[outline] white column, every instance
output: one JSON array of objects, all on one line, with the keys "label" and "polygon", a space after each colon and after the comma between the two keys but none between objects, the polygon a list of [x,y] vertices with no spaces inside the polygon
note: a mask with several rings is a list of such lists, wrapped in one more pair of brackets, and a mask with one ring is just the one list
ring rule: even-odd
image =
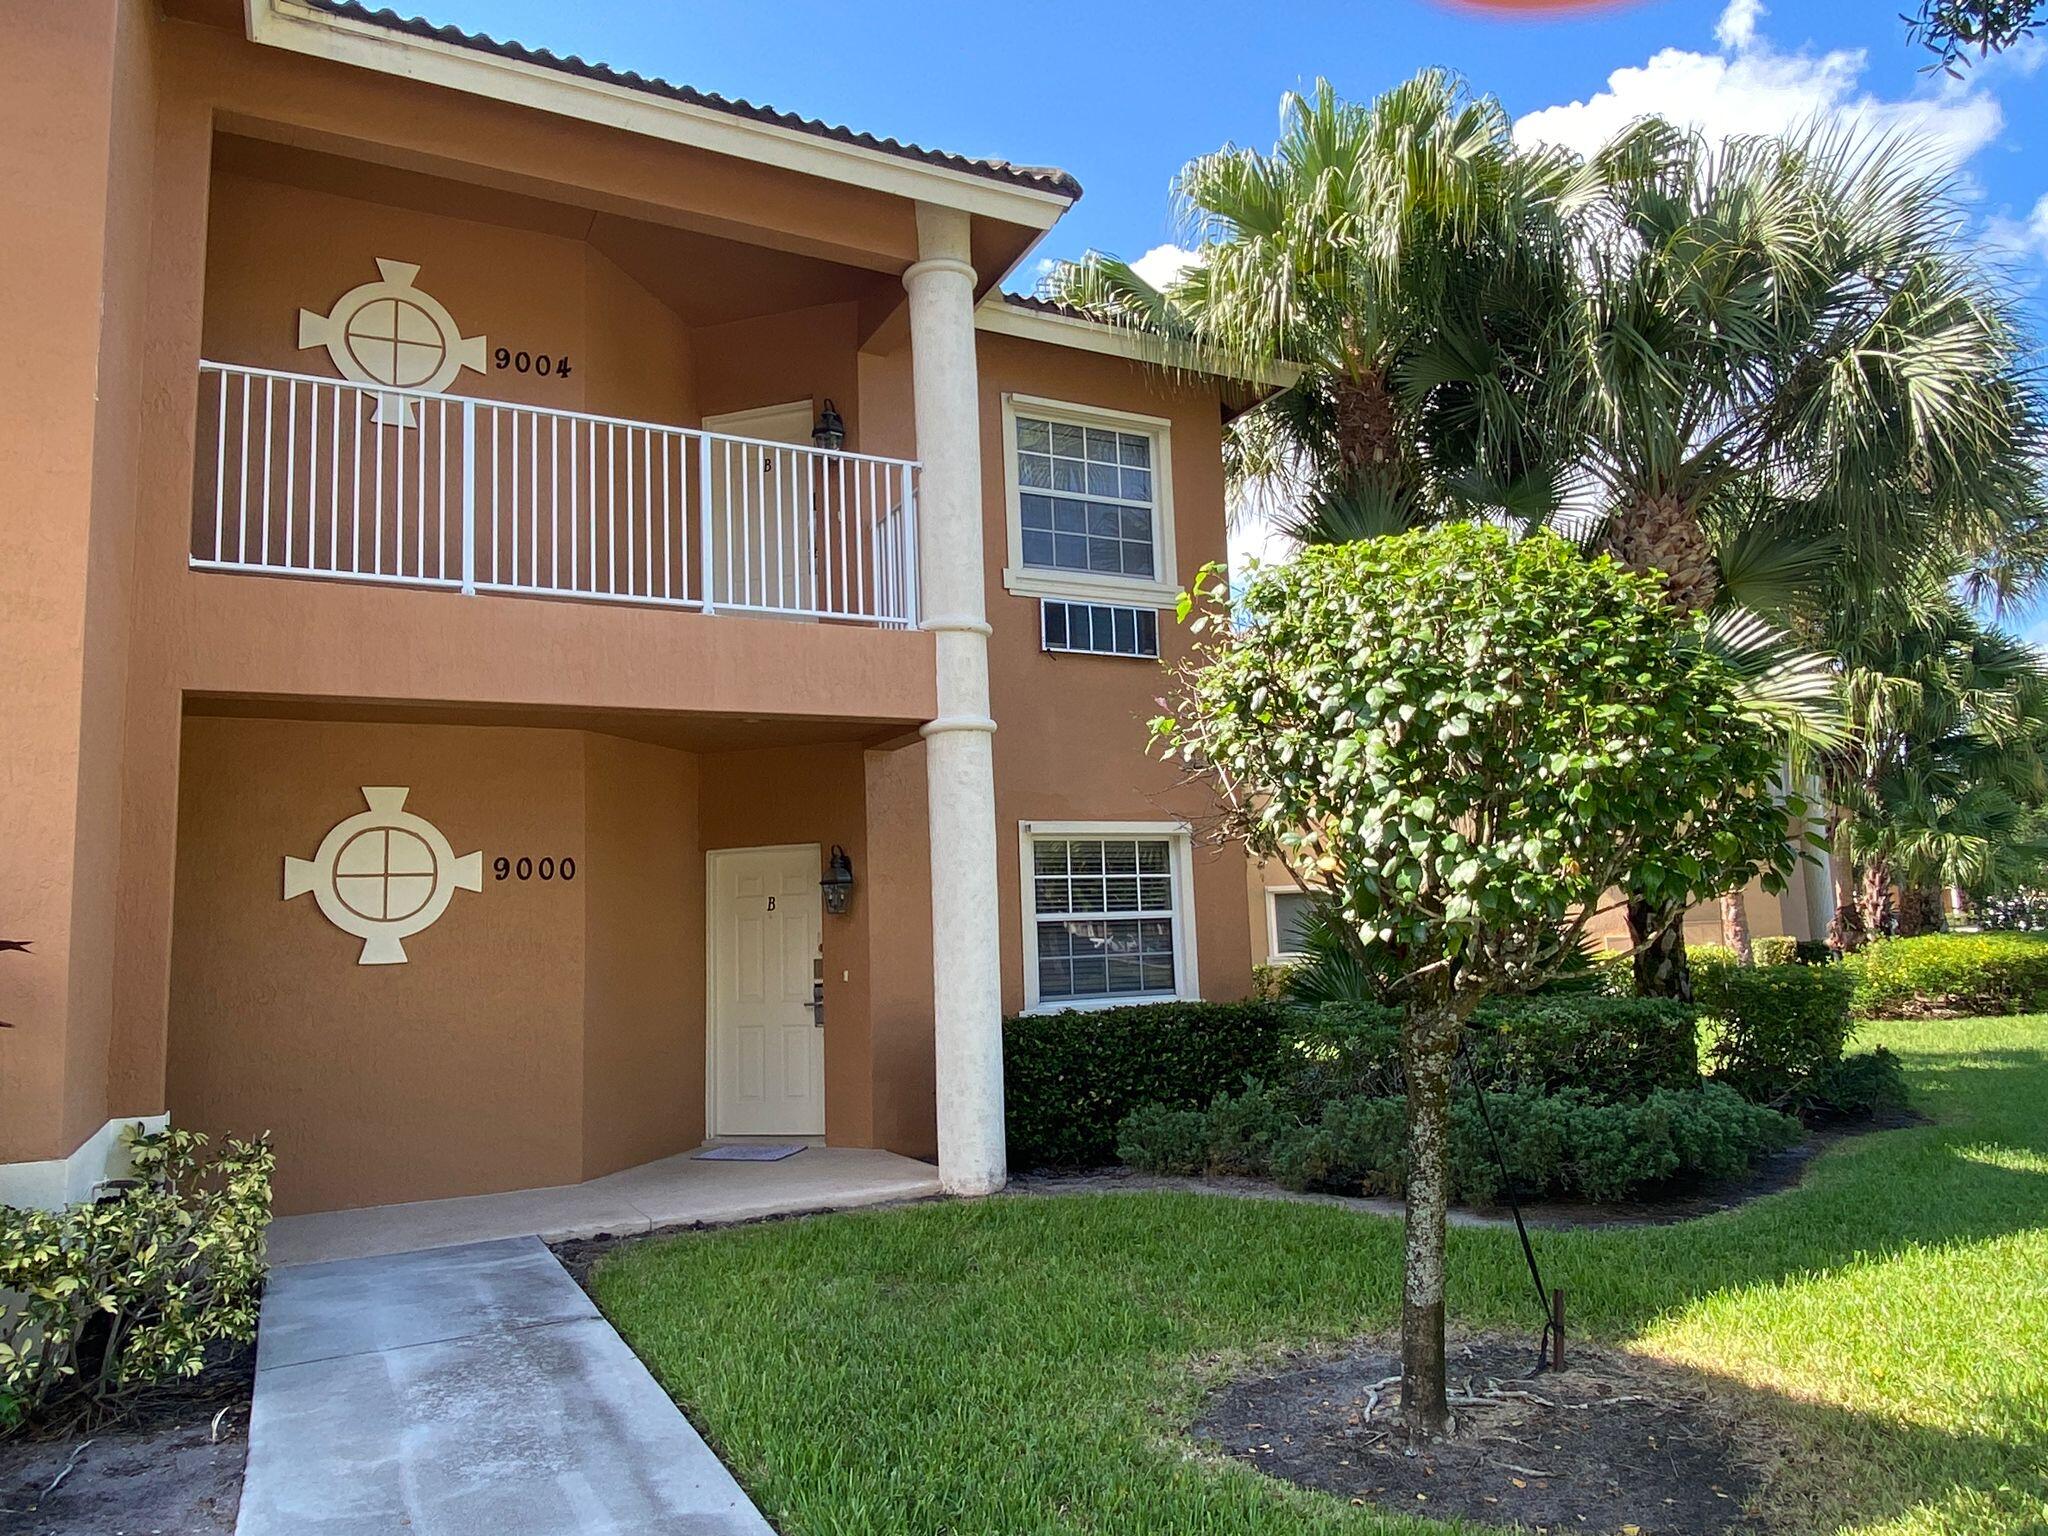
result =
[{"label": "white column", "polygon": [[964,212],[921,204],[916,208],[920,259],[905,272],[913,351],[914,411],[921,476],[919,519],[922,627],[935,633],[938,715],[922,729],[927,743],[928,807],[932,877],[937,1133],[941,1184],[951,1194],[990,1194],[1005,1184],[997,859],[985,611],[978,384],[973,317],[975,274],[969,260],[969,219]]}]

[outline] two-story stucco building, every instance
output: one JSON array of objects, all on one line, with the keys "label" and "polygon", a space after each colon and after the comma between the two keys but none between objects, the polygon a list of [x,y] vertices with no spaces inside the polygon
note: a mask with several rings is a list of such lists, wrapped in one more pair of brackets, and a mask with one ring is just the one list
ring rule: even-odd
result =
[{"label": "two-story stucco building", "polygon": [[1000,292],[1080,190],[1067,174],[926,150],[330,0],[79,0],[7,9],[0,75],[8,302],[0,308],[0,500],[9,548],[0,568],[1,936],[31,942],[0,969],[0,1201],[77,1199],[105,1174],[118,1125],[141,1118],[276,1137],[281,1210],[329,1209],[576,1182],[726,1138],[768,1134],[936,1157],[946,1188],[979,1193],[1002,1183],[1000,1017],[1023,1008],[1243,993],[1253,957],[1243,860],[1189,835],[1203,796],[1145,750],[1176,589],[1225,548],[1221,431],[1261,385],[1164,367],[1136,338]]}]

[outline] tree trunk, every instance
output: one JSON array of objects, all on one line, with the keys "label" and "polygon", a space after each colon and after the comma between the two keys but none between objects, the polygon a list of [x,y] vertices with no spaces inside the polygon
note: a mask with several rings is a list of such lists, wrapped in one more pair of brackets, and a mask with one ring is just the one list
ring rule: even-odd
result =
[{"label": "tree trunk", "polygon": [[1347,482],[1369,481],[1394,485],[1404,481],[1407,444],[1401,425],[1398,401],[1386,377],[1374,371],[1361,378],[1336,377],[1331,384],[1337,453]]},{"label": "tree trunk", "polygon": [[1860,914],[1867,937],[1873,939],[1889,936],[1895,932],[1891,869],[1888,859],[1879,854],[1867,860],[1862,871],[1858,901]]},{"label": "tree trunk", "polygon": [[1685,909],[1656,906],[1632,896],[1627,903],[1628,924],[1634,949],[1633,974],[1637,995],[1648,997],[1666,997],[1685,1002],[1693,1001],[1692,982],[1683,929]]},{"label": "tree trunk", "polygon": [[1896,932],[1898,937],[1914,937],[1928,931],[1921,904],[1921,893],[1919,889],[1909,884],[1899,889],[1896,906]]},{"label": "tree trunk", "polygon": [[1712,607],[1720,589],[1720,577],[1713,549],[1695,512],[1676,493],[1666,492],[1645,497],[1612,513],[1601,532],[1595,551],[1613,556],[1621,565],[1639,574],[1662,573],[1671,605],[1686,615]]},{"label": "tree trunk", "polygon": [[[1639,574],[1661,573],[1669,602],[1682,615],[1709,609],[1719,594],[1720,578],[1717,561],[1696,513],[1677,494],[1667,491],[1642,497],[1611,512],[1595,546],[1596,552],[1609,555],[1624,567]],[[1634,978],[1638,995],[1692,1001],[1692,985],[1683,932],[1684,908],[1673,911],[1654,907],[1630,890],[1627,917],[1635,946]]]},{"label": "tree trunk", "polygon": [[1898,937],[1911,937],[1938,931],[1942,928],[1942,896],[1939,887],[1908,884],[1901,887],[1898,893],[1896,926]]},{"label": "tree trunk", "polygon": [[[1858,898],[1861,881],[1860,871],[1854,863],[1838,852],[1835,863],[1835,908],[1827,929],[1826,942],[1839,957],[1861,951],[1870,938]],[[1842,840],[1838,837],[1835,842],[1838,850]]]},{"label": "tree trunk", "polygon": [[1403,1023],[1403,1064],[1407,1082],[1406,1205],[1402,1323],[1402,1412],[1411,1433],[1435,1437],[1449,1430],[1444,1303],[1449,1172],[1451,1079],[1461,1024],[1455,1010],[1439,1002],[1413,1004]]},{"label": "tree trunk", "polygon": [[1749,966],[1753,964],[1753,952],[1744,891],[1740,889],[1723,894],[1720,899],[1720,910],[1724,942],[1735,954],[1740,965]]}]

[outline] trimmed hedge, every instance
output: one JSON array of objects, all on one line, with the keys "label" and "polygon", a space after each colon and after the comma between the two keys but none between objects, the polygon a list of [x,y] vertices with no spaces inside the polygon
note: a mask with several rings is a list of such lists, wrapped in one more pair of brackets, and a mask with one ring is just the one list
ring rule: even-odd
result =
[{"label": "trimmed hedge", "polygon": [[[1584,993],[1561,993],[1491,999],[1481,1006],[1469,1024],[1465,1044],[1469,1068],[1491,1091],[1579,1089],[1603,1100],[1638,1099],[1658,1089],[1688,1090],[1700,1084],[1696,1009],[1671,1000]],[[1278,1082],[1298,1100],[1318,1105],[1332,1097],[1398,1095],[1406,1088],[1399,1060],[1400,1010],[1385,1004],[1342,1004],[1315,1010],[1293,1062],[1283,1058]]]},{"label": "trimmed hedge", "polygon": [[[1313,1118],[1333,1098],[1401,1095],[1400,1010],[1379,1003],[1331,1004],[1310,1012],[1269,999],[1230,1004],[1166,1003],[1016,1017],[1004,1021],[1007,1152],[1013,1169],[1098,1166],[1116,1160],[1118,1125],[1139,1105],[1198,1107],[1243,1089],[1249,1077],[1271,1083],[1299,1114]],[[1620,998],[1588,993],[1491,1000],[1476,1015],[1466,1044],[1472,1069],[1492,1091],[1576,1089],[1597,1100],[1639,1099],[1658,1089],[1688,1090],[1699,1086],[1694,1009],[1663,999]]]},{"label": "trimmed hedge", "polygon": [[1695,958],[1693,974],[1696,1001],[1711,1018],[1711,1042],[1706,1055],[1712,1076],[1757,1103],[1783,1102],[1808,1080],[1839,1065],[1853,1024],[1851,1005],[1854,979],[1841,965],[1770,964],[1745,967],[1717,956]]},{"label": "trimmed hedge", "polygon": [[1823,940],[1800,940],[1788,935],[1775,935],[1757,939],[1753,946],[1754,959],[1758,965],[1797,964],[1818,965],[1833,963],[1836,957]]},{"label": "trimmed hedge", "polygon": [[1223,1004],[1173,1002],[1012,1017],[1004,1022],[1003,1043],[1008,1158],[1012,1169],[1098,1166],[1115,1160],[1118,1124],[1138,1105],[1202,1105],[1220,1093],[1241,1088],[1248,1076],[1270,1077],[1299,1024],[1292,1011],[1274,1000]]},{"label": "trimmed hedge", "polygon": [[[1710,1084],[1691,1090],[1659,1089],[1635,1103],[1603,1102],[1580,1090],[1545,1093],[1531,1088],[1489,1097],[1488,1109],[1519,1195],[1609,1202],[1680,1184],[1711,1184],[1738,1176],[1757,1156],[1793,1145],[1803,1133],[1796,1119],[1748,1102],[1726,1086]],[[1405,1189],[1404,1100],[1387,1095],[1333,1099],[1313,1121],[1294,1115],[1279,1093],[1256,1088],[1239,1095],[1220,1095],[1207,1109],[1154,1105],[1134,1110],[1120,1128],[1119,1152],[1133,1166],[1160,1173],[1235,1173],[1269,1177],[1290,1188],[1399,1197]],[[1451,1198],[1477,1204],[1494,1204],[1505,1193],[1498,1161],[1470,1093],[1462,1090],[1452,1101]]]},{"label": "trimmed hedge", "polygon": [[1467,1048],[1480,1079],[1496,1089],[1580,1090],[1601,1101],[1639,1100],[1658,1090],[1691,1090],[1699,1085],[1697,1009],[1669,999],[1608,996],[1588,993],[1492,998],[1475,1013]]},{"label": "trimmed hedge", "polygon": [[1943,1014],[1968,1015],[2003,1014],[2048,1009],[2048,938],[2016,932],[1937,934],[1909,938],[1876,940],[1844,961],[1842,968],[1853,980],[1853,1009],[1860,1016],[1880,1018]]}]

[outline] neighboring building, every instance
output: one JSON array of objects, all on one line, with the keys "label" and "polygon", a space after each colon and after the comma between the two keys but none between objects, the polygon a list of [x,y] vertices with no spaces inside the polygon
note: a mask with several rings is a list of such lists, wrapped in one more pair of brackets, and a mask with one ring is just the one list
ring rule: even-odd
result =
[{"label": "neighboring building", "polygon": [[[1752,939],[1783,935],[1803,941],[1824,940],[1838,898],[1832,883],[1832,863],[1825,851],[1811,851],[1787,879],[1785,890],[1775,895],[1764,891],[1760,881],[1752,881],[1744,892],[1744,910]],[[1303,925],[1308,921],[1311,903],[1279,860],[1247,859],[1247,889],[1255,962],[1281,966],[1301,958]],[[1608,952],[1630,949],[1631,941],[1620,893],[1610,892],[1605,906],[1586,926],[1589,943]],[[1687,945],[1727,945],[1728,937],[1719,900],[1696,904],[1687,910],[1684,927]]]},{"label": "neighboring building", "polygon": [[928,151],[328,0],[72,0],[9,8],[0,60],[8,389],[0,420],[7,795],[0,813],[0,933],[34,947],[1,957],[0,1201],[78,1199],[106,1172],[116,1126],[139,1117],[277,1138],[284,1212],[574,1182],[729,1136],[760,1133],[937,1156],[946,1187],[975,1193],[1003,1180],[999,1015],[1030,1007],[1243,993],[1253,960],[1242,856],[1191,839],[1204,794],[1144,750],[1176,588],[1225,550],[1222,426],[1261,387],[1160,366],[1137,338],[998,291],[1080,192],[1066,174]]}]

